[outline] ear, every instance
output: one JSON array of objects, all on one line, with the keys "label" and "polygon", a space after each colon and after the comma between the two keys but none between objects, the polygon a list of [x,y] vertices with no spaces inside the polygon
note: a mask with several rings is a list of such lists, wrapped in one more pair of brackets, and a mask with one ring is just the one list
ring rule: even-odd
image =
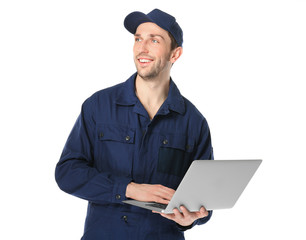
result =
[{"label": "ear", "polygon": [[177,60],[178,60],[181,55],[182,55],[183,51],[182,47],[178,47],[172,51],[170,61],[173,65]]}]

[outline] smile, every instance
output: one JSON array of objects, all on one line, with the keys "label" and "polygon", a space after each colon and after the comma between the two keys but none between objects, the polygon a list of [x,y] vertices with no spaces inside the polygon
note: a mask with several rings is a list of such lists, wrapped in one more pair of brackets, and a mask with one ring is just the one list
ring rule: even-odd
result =
[{"label": "smile", "polygon": [[149,58],[139,57],[138,60],[140,63],[147,64],[153,62],[153,59]]},{"label": "smile", "polygon": [[147,63],[152,61],[153,60],[144,59],[140,59],[138,60],[142,63]]}]

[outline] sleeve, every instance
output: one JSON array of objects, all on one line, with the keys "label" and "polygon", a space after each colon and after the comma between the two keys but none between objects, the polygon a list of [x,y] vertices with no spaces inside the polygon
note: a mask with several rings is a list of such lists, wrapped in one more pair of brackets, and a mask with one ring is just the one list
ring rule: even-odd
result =
[{"label": "sleeve", "polygon": [[[204,119],[202,123],[200,132],[199,136],[197,140],[196,148],[196,152],[194,158],[194,159],[209,160],[213,160],[214,158],[213,149],[211,139],[210,130],[207,122],[204,117]],[[212,215],[213,211],[208,211],[208,216],[200,219],[197,219],[192,225],[188,226],[182,226],[177,224],[179,229],[182,231],[186,231],[186,230],[190,229],[196,225],[201,225],[207,223],[210,219]]]},{"label": "sleeve", "polygon": [[94,147],[96,135],[95,130],[94,105],[93,96],[84,102],[81,112],[68,138],[59,161],[56,166],[55,173],[55,178],[58,185],[63,191],[83,199],[100,204],[107,203],[121,203],[121,201],[125,199],[126,187],[132,180],[127,176],[119,176],[112,173],[100,172],[94,167]]}]

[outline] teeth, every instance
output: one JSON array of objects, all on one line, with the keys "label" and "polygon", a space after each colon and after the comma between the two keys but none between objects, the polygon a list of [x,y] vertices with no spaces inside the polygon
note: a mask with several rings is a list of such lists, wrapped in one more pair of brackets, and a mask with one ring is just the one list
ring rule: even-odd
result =
[{"label": "teeth", "polygon": [[139,59],[139,61],[143,63],[150,62],[151,62],[151,60],[145,59]]}]

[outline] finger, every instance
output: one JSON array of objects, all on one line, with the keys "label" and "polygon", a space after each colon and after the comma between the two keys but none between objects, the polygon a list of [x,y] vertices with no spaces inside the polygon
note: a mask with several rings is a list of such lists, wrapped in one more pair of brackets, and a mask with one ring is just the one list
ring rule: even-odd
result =
[{"label": "finger", "polygon": [[165,199],[157,196],[153,196],[150,200],[151,201],[163,204],[169,204],[170,200]]},{"label": "finger", "polygon": [[192,219],[193,221],[199,218],[197,213],[200,213],[198,212],[190,212],[186,207],[182,205],[181,207],[180,205],[180,208],[182,212],[184,218],[187,219]]},{"label": "finger", "polygon": [[176,208],[174,208],[173,211],[173,213],[176,219],[180,219],[184,218],[184,215]]},{"label": "finger", "polygon": [[200,218],[207,217],[209,213],[208,212],[204,207],[201,207],[200,211],[198,212],[197,213],[197,217]]},{"label": "finger", "polygon": [[183,215],[186,216],[190,215],[190,212],[189,211],[185,206],[181,205],[180,208],[182,212]]},{"label": "finger", "polygon": [[186,207],[182,205],[181,207],[180,205],[180,208],[185,218],[197,218],[195,219],[202,218],[208,216],[208,213],[204,207],[202,207],[201,206],[200,211],[196,212],[189,212],[189,211]]},{"label": "finger", "polygon": [[175,193],[175,190],[164,186],[162,186],[162,190],[167,194],[172,195]]},{"label": "finger", "polygon": [[175,192],[176,191],[172,189],[161,185],[157,185],[156,194],[157,195],[162,198],[169,200],[171,199]]},{"label": "finger", "polygon": [[205,209],[206,208],[202,206],[201,210],[203,211],[204,217],[207,217],[209,214],[209,212]]}]

